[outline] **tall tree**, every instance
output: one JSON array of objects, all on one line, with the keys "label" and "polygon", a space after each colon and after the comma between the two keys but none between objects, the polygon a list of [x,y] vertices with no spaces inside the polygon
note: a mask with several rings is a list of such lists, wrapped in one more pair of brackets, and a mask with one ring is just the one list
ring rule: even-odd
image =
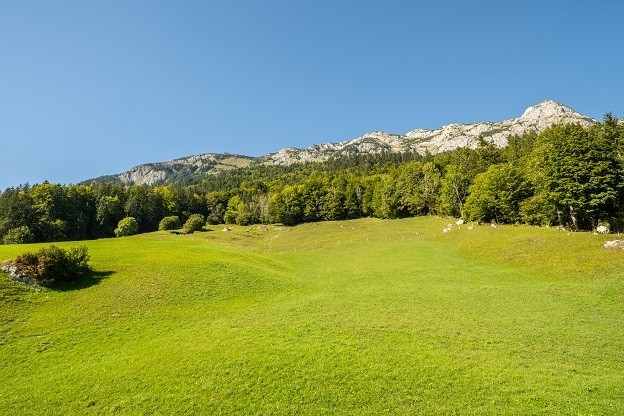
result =
[{"label": "tall tree", "polygon": [[304,217],[304,205],[302,195],[299,186],[293,186],[287,185],[279,192],[273,194],[270,200],[269,208],[271,215],[276,222],[280,222],[286,225],[293,225],[302,222]]},{"label": "tall tree", "polygon": [[114,196],[102,195],[98,201],[96,207],[96,220],[98,227],[98,236],[103,237],[113,237],[115,228],[116,228],[118,223],[124,216],[124,212],[122,204],[118,196]]},{"label": "tall tree", "polygon": [[487,171],[478,175],[469,189],[470,193],[466,200],[465,209],[467,218],[472,220],[491,221],[510,223],[520,222],[520,205],[531,193],[529,185],[521,170],[507,163],[490,166]]},{"label": "tall tree", "polygon": [[[12,229],[23,227],[28,227],[30,232],[34,234],[33,228],[38,224],[40,216],[34,206],[34,202],[30,193],[30,188],[27,186],[15,188],[7,188],[0,196],[0,239]],[[37,239],[42,236],[34,236]]]},{"label": "tall tree", "polygon": [[617,156],[617,149],[602,135],[591,129],[585,129],[579,125],[552,126],[540,134],[532,155],[532,178],[538,193],[545,199],[551,201],[556,207],[560,222],[569,224],[575,229],[595,227],[600,220],[606,220],[616,215],[622,207],[622,188],[623,184],[622,166]]}]

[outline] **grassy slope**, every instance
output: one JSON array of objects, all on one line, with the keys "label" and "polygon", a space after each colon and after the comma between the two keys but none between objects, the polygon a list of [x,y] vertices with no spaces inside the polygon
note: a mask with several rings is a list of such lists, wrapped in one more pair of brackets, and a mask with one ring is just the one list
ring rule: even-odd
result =
[{"label": "grassy slope", "polygon": [[[603,237],[524,227],[463,227],[445,235],[441,231],[448,221],[437,217],[390,221],[368,219],[337,223],[308,224],[292,228],[235,227],[231,233],[212,232],[183,236],[157,233],[129,238],[88,242],[94,264],[102,279],[84,287],[36,292],[0,276],[0,414],[79,414],[84,413],[161,414],[186,413],[221,414],[624,414],[624,268],[624,252],[602,250]],[[26,247],[0,245],[0,258],[10,258]]]}]

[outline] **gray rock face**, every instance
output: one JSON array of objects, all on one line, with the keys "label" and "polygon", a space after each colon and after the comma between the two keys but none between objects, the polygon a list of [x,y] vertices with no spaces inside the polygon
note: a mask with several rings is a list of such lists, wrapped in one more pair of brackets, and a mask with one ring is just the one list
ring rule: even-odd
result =
[{"label": "gray rock face", "polygon": [[177,181],[182,183],[187,179],[196,175],[211,173],[216,173],[222,170],[248,166],[256,160],[256,158],[246,156],[227,154],[214,154],[209,153],[172,160],[165,162],[144,164],[135,167],[126,172],[116,175],[103,176],[86,182],[120,182],[126,185],[158,185]]},{"label": "gray rock face", "polygon": [[450,124],[434,130],[418,129],[400,135],[382,132],[372,132],[349,141],[316,145],[304,149],[286,148],[262,158],[267,162],[280,165],[286,165],[299,162],[318,161],[325,161],[332,157],[348,156],[355,154],[376,154],[388,152],[417,152],[423,154],[427,152],[434,154],[455,149],[459,147],[476,147],[480,136],[498,146],[506,146],[508,137],[512,135],[521,135],[530,131],[540,132],[554,124],[578,123],[586,127],[596,121],[579,113],[564,105],[551,100],[547,100],[535,106],[529,107],[521,117],[499,122],[486,122],[471,124]]},{"label": "gray rock face", "polygon": [[480,136],[498,146],[505,146],[510,135],[521,135],[530,131],[540,132],[554,124],[578,123],[586,127],[596,121],[576,112],[569,107],[551,100],[547,100],[537,105],[530,107],[518,118],[497,122],[486,122],[470,124],[450,124],[434,130],[418,129],[402,134],[395,134],[384,132],[371,132],[351,140],[334,143],[317,144],[304,149],[288,147],[259,158],[237,155],[209,153],[177,159],[167,162],[140,165],[122,174],[101,177],[85,182],[120,182],[127,185],[157,185],[175,182],[183,184],[186,179],[237,167],[246,167],[254,163],[281,165],[309,162],[321,162],[334,158],[345,157],[361,154],[374,154],[408,152],[429,153],[435,154],[461,147],[476,147]]}]

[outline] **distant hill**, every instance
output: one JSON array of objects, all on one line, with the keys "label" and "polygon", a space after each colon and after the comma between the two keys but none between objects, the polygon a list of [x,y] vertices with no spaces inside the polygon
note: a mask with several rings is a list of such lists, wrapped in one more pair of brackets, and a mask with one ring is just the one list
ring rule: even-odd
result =
[{"label": "distant hill", "polygon": [[356,155],[411,152],[435,154],[461,147],[476,147],[479,136],[499,146],[505,146],[510,135],[521,135],[530,131],[540,132],[554,124],[576,123],[587,126],[596,121],[575,111],[569,107],[551,100],[547,100],[529,108],[518,118],[495,122],[484,122],[469,124],[450,124],[434,130],[418,129],[402,134],[395,134],[384,132],[371,132],[351,140],[334,143],[317,144],[304,149],[296,148],[285,148],[258,158],[241,155],[209,153],[172,160],[167,162],[151,163],[140,165],[120,174],[104,176],[89,180],[83,183],[103,182],[144,185],[155,185],[171,183],[185,184],[195,181],[206,175],[229,169],[249,166],[253,164],[288,165],[295,163],[320,162],[335,158],[347,157]]}]

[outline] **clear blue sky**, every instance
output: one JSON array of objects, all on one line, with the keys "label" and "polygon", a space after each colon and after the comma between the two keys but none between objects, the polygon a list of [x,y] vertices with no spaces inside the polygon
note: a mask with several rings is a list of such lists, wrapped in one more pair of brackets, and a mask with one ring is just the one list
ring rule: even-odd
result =
[{"label": "clear blue sky", "polygon": [[44,181],[72,183],[105,174],[119,173],[136,165],[206,152],[227,152],[257,156],[289,146],[303,147],[322,142],[347,140],[376,129],[400,134],[416,128],[434,128],[453,122],[495,121],[520,116],[526,107],[550,98],[600,120],[607,110],[624,117],[623,57],[624,35],[624,6],[622,1],[439,1],[269,1],[53,1],[1,0],[0,7],[0,188]]}]

